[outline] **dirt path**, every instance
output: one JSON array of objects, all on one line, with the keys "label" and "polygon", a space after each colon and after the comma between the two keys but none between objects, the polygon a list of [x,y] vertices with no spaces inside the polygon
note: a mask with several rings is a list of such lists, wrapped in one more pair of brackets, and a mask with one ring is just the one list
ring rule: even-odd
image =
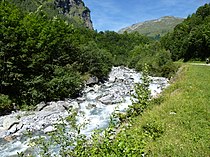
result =
[{"label": "dirt path", "polygon": [[208,66],[210,66],[210,62],[209,64],[203,63],[188,63],[186,64],[195,65]]}]

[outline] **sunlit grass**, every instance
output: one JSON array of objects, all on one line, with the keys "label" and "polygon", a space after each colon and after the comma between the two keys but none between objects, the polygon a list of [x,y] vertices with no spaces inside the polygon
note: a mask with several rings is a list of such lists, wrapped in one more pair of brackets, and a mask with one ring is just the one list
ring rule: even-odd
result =
[{"label": "sunlit grass", "polygon": [[[184,65],[175,80],[175,82],[170,86],[156,102],[159,102],[159,105],[156,103],[141,116],[136,119],[134,125],[130,128],[128,132],[132,135],[133,140],[128,139],[128,141],[133,142],[135,140],[140,142],[134,142],[140,144],[144,144],[143,149],[145,155],[150,156],[205,156],[205,157],[210,155],[210,144],[209,140],[210,134],[210,91],[210,67],[206,66]],[[136,148],[136,144],[132,145]]]}]

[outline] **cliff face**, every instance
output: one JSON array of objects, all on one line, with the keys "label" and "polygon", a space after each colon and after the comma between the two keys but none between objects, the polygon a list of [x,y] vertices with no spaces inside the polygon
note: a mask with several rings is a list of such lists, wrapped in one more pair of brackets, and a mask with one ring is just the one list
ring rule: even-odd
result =
[{"label": "cliff face", "polygon": [[55,6],[58,10],[59,13],[69,17],[72,18],[79,20],[79,19],[82,20],[85,26],[90,29],[93,29],[93,27],[90,15],[90,10],[87,8],[82,0],[55,0],[54,2]]},{"label": "cliff face", "polygon": [[84,0],[3,0],[11,3],[12,3],[18,7],[22,10],[28,12],[33,12],[37,11],[38,8],[41,8],[42,11],[50,17],[52,18],[59,15],[59,17],[71,23],[71,22],[77,26],[84,26],[90,29],[93,29],[93,27],[90,15],[90,10],[85,5],[83,1]]}]

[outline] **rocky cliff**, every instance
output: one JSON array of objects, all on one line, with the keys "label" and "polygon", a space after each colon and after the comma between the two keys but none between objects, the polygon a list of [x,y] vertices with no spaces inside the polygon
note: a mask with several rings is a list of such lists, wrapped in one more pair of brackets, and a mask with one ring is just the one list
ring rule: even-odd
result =
[{"label": "rocky cliff", "polygon": [[10,3],[12,3],[18,7],[22,10],[28,12],[37,12],[38,9],[48,15],[48,17],[52,18],[56,16],[75,25],[77,27],[84,26],[90,29],[93,29],[93,27],[90,15],[90,10],[85,5],[83,1],[81,0],[4,0]]},{"label": "rocky cliff", "polygon": [[90,15],[90,10],[85,5],[83,1],[81,0],[55,0],[54,3],[56,8],[58,9],[59,13],[74,19],[75,20],[82,20],[84,24],[87,28],[93,29],[93,27]]},{"label": "rocky cliff", "polygon": [[54,2],[55,6],[58,10],[59,13],[69,17],[71,18],[78,19],[78,20],[81,19],[84,23],[84,25],[88,28],[93,29],[93,27],[90,15],[90,10],[85,5],[83,1],[81,0],[55,0]]}]

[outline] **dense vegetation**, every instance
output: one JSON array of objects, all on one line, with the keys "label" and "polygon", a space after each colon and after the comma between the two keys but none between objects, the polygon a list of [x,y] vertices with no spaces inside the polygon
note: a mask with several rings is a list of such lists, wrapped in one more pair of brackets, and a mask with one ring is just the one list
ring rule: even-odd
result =
[{"label": "dense vegetation", "polygon": [[154,43],[146,44],[141,44],[137,46],[135,46],[133,50],[130,53],[130,55],[129,66],[138,70],[141,71],[144,66],[145,62],[149,67],[150,71],[150,75],[169,77],[177,70],[177,68],[172,61],[171,56],[171,54],[163,48],[159,42],[152,42]]},{"label": "dense vegetation", "polygon": [[75,95],[82,87],[82,75],[87,72],[101,78],[107,75],[111,66],[111,54],[105,50],[97,48],[96,44],[82,41],[82,35],[78,37],[78,31],[74,29],[72,25],[64,21],[57,18],[48,19],[42,11],[28,14],[23,12],[15,6],[5,2],[5,3],[2,2],[0,7],[1,21],[1,54],[0,58],[1,74],[1,93],[10,97],[12,101],[22,105],[24,104],[33,105],[41,101],[46,101],[59,99]]},{"label": "dense vegetation", "polygon": [[[57,100],[76,96],[82,88],[84,80],[93,75],[97,77],[101,80],[105,79],[110,70],[113,65],[129,65],[141,71],[140,65],[148,62],[147,59],[150,58],[149,62],[151,73],[164,76],[170,76],[168,68],[174,71],[174,67],[168,65],[172,65],[172,61],[168,52],[160,48],[160,44],[156,44],[156,49],[149,50],[154,44],[147,38],[136,33],[126,34],[128,33],[120,34],[110,31],[102,32],[98,32],[81,27],[78,27],[73,23],[58,16],[49,16],[48,10],[43,7],[39,7],[33,11],[33,7],[30,9],[23,9],[23,4],[12,3],[13,1],[10,0],[6,1],[1,1],[0,8],[1,25],[0,42],[1,51],[0,60],[0,74],[1,78],[0,89],[0,111],[12,110],[14,102],[17,106],[32,106],[42,101],[46,101]],[[162,57],[168,53],[168,58]],[[139,49],[136,47],[143,47],[145,48]],[[166,72],[162,73],[163,68]],[[30,1],[22,1],[25,3]],[[138,62],[135,58],[139,58]],[[158,70],[158,66],[162,67]],[[154,53],[151,56],[150,52]],[[164,55],[161,55],[163,51]]]},{"label": "dense vegetation", "polygon": [[195,13],[191,15],[180,24],[176,26],[173,32],[168,34],[164,37],[161,40],[166,49],[170,51],[172,55],[172,59],[175,60],[184,59],[184,61],[195,60],[205,60],[205,58],[210,57],[210,8],[210,4],[206,4],[203,6],[199,7]]}]

